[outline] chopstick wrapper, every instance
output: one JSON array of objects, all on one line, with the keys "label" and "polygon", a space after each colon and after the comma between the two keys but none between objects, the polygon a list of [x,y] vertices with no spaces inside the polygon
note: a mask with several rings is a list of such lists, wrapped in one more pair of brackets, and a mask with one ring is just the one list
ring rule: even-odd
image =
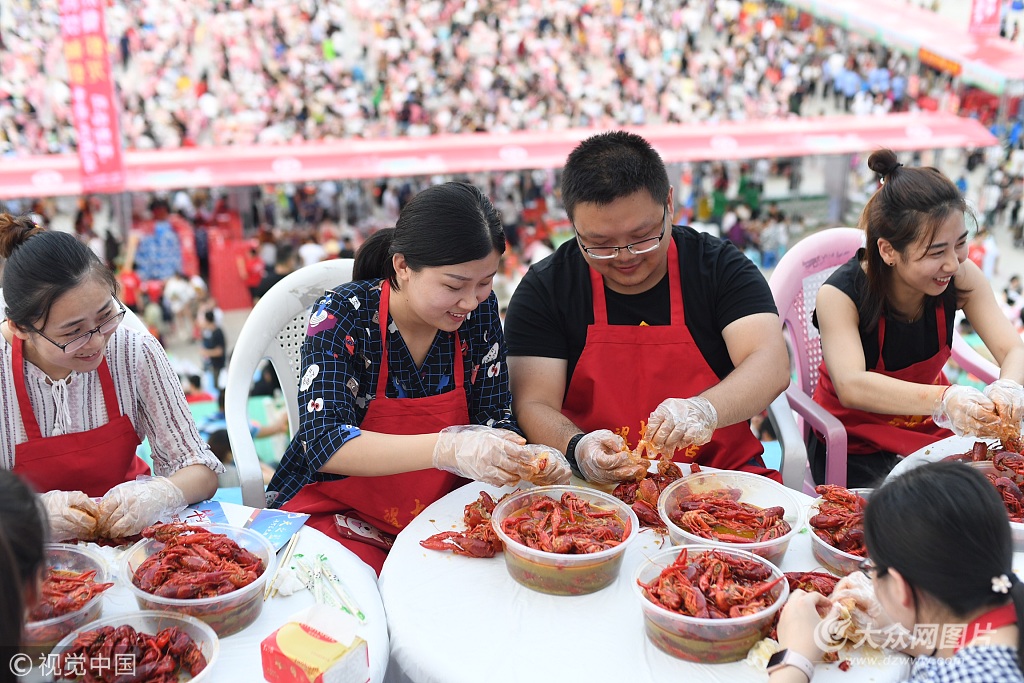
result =
[{"label": "chopstick wrapper", "polygon": [[370,674],[367,643],[355,633],[359,624],[358,619],[333,607],[318,604],[300,612],[262,641],[261,652],[264,677],[271,683],[365,683],[370,680]]}]

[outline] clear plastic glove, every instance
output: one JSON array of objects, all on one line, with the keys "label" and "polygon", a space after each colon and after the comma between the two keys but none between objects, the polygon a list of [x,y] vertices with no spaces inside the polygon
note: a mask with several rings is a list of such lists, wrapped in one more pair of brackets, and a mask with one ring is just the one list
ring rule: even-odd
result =
[{"label": "clear plastic glove", "polygon": [[94,539],[97,534],[97,526],[100,511],[96,502],[82,491],[66,491],[54,490],[42,494],[41,498],[48,515],[51,542],[78,538],[85,539]]},{"label": "clear plastic glove", "polygon": [[648,463],[630,452],[624,439],[609,430],[598,430],[588,433],[579,440],[574,452],[577,463],[581,472],[587,480],[595,483],[610,484],[625,481],[635,481],[642,478],[647,469]]},{"label": "clear plastic glove", "polygon": [[831,605],[828,598],[818,593],[798,590],[791,593],[780,615],[778,625],[778,640],[781,647],[795,651],[813,662],[821,661],[824,643],[816,635],[822,628],[823,616],[828,613]]},{"label": "clear plastic glove", "polygon": [[516,484],[522,478],[520,474],[533,454],[523,448],[526,444],[525,439],[512,431],[477,425],[463,425],[445,428],[440,431],[433,453],[433,467],[496,486],[504,486]]},{"label": "clear plastic glove", "polygon": [[1007,428],[1019,431],[1024,417],[1024,386],[1010,379],[998,379],[984,388],[983,393],[994,404],[996,413]]},{"label": "clear plastic glove", "polygon": [[959,385],[949,385],[933,410],[933,421],[937,426],[949,429],[959,436],[968,435],[997,438],[1001,422],[996,412],[994,403],[976,388]]},{"label": "clear plastic glove", "polygon": [[545,445],[535,444],[527,444],[521,448],[526,459],[522,467],[518,472],[522,479],[537,485],[569,484],[572,474],[571,469],[565,456],[558,450]]},{"label": "clear plastic glove", "polygon": [[166,477],[148,477],[122,483],[110,489],[99,503],[99,529],[102,535],[109,538],[117,538],[136,534],[162,518],[166,518],[179,512],[187,506],[187,502],[181,490]]},{"label": "clear plastic glove", "polygon": [[707,399],[700,396],[688,399],[667,398],[649,416],[644,438],[658,451],[670,456],[677,450],[692,445],[704,445],[710,441],[718,424],[718,417],[716,409]]}]

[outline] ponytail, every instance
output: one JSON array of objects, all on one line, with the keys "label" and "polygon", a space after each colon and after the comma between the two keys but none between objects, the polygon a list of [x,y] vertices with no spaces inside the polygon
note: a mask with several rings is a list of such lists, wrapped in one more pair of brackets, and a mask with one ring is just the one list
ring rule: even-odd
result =
[{"label": "ponytail", "polygon": [[391,248],[396,228],[384,228],[371,235],[360,247],[355,256],[353,268],[353,280],[370,280],[389,279],[393,288],[397,283],[392,259]]}]

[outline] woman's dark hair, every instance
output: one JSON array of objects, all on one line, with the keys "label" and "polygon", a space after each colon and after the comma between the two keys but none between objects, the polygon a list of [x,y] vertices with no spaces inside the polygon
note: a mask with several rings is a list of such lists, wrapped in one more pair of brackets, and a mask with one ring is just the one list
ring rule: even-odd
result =
[{"label": "woman's dark hair", "polygon": [[[882,574],[890,567],[899,571],[917,593],[923,590],[960,618],[975,611],[1004,602],[1007,596],[993,590],[993,579],[1005,575],[1013,582],[1009,592],[1016,609],[1018,624],[1024,625],[1024,585],[1013,575],[1013,549],[1007,511],[998,492],[989,480],[975,468],[962,463],[941,461],[920,466],[888,482],[872,494],[864,516],[864,532],[869,556]],[[1019,629],[1018,664],[1024,671],[1024,628]]]},{"label": "woman's dark hair", "polygon": [[[878,248],[878,238],[886,239],[904,259],[908,256],[908,249],[922,237],[927,245],[931,241],[939,227],[954,213],[970,214],[963,195],[952,181],[933,167],[903,167],[892,150],[882,149],[872,153],[868,160],[868,167],[880,175],[882,183],[866,204],[861,214],[859,226],[866,234],[866,269],[868,292],[860,306],[860,325],[863,330],[874,329],[880,317],[894,308],[892,297],[894,272],[884,262]],[[958,288],[954,277],[953,284],[940,296],[960,299],[968,292]]]},{"label": "woman's dark hair", "polygon": [[37,580],[44,565],[44,545],[48,531],[45,511],[39,498],[24,480],[7,470],[0,470],[0,646],[9,647],[19,644],[26,606],[24,601],[27,585]]},{"label": "woman's dark hair", "polygon": [[395,227],[378,231],[364,242],[356,254],[353,269],[353,280],[386,278],[396,290],[398,285],[392,257],[401,253],[412,270],[418,271],[423,268],[459,264],[482,259],[494,252],[503,254],[506,247],[505,236],[499,215],[488,198],[475,186],[460,182],[450,182],[430,187],[416,194],[402,210]]},{"label": "woman's dark hair", "polygon": [[570,221],[574,218],[575,207],[582,202],[605,206],[620,198],[630,196],[641,190],[646,191],[654,201],[660,204],[667,201],[670,185],[664,162],[648,141],[638,135],[624,131],[614,131],[595,135],[581,142],[569,155],[562,171],[561,181],[562,201]]},{"label": "woman's dark hair", "polygon": [[92,250],[71,234],[46,230],[35,225],[28,217],[0,213],[0,256],[7,259],[3,269],[2,285],[6,308],[5,315],[12,322],[21,326],[40,328],[44,326],[51,307],[60,296],[91,278],[105,282],[113,295],[117,292],[117,283],[114,275]]}]

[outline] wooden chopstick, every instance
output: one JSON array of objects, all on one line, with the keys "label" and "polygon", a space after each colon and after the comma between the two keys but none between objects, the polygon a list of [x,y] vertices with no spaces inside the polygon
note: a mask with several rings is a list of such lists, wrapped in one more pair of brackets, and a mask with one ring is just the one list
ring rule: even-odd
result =
[{"label": "wooden chopstick", "polygon": [[274,585],[280,572],[282,567],[290,563],[292,556],[301,532],[301,528],[291,538],[285,548],[283,557],[277,566],[273,575],[265,588],[264,601],[276,595],[278,591]]}]

